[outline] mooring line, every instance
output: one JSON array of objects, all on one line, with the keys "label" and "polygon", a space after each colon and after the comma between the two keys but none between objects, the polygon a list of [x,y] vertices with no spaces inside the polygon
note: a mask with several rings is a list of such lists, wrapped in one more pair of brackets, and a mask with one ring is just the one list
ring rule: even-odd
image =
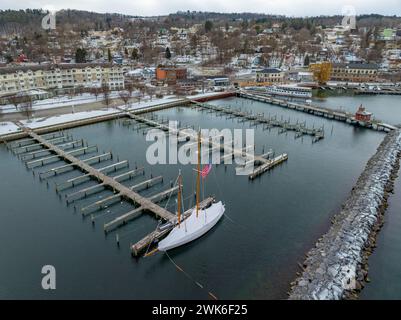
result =
[{"label": "mooring line", "polygon": [[[199,282],[195,280],[192,276],[176,263],[175,262],[169,255],[167,251],[165,251],[166,256],[167,256],[172,263],[176,268],[177,270],[181,272],[197,286],[203,290],[206,290],[204,286]],[[218,300],[217,296],[212,293],[213,292],[207,291],[208,295],[214,300]]]}]

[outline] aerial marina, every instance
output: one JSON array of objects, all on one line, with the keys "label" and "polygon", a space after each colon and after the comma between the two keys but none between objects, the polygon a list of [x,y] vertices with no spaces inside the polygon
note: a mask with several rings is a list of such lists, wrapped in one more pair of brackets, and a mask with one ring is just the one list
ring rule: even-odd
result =
[{"label": "aerial marina", "polygon": [[[172,134],[169,121],[178,119],[179,126],[174,133],[183,139],[179,145],[190,144],[191,139],[187,130],[208,123],[208,127],[244,126],[256,130],[255,145],[255,170],[249,174],[249,179],[235,175],[234,165],[215,164],[210,175],[216,175],[213,182],[207,183],[207,191],[199,205],[201,209],[210,206],[217,195],[225,198],[228,192],[220,193],[228,188],[224,180],[235,181],[236,188],[245,183],[254,190],[252,196],[258,205],[248,213],[251,217],[241,217],[241,213],[234,209],[236,205],[232,196],[226,199],[227,216],[210,235],[197,241],[188,248],[179,249],[185,256],[194,250],[209,250],[220,243],[202,248],[204,242],[214,241],[213,237],[226,229],[245,228],[237,225],[244,218],[249,229],[251,221],[260,220],[261,207],[275,205],[276,200],[283,204],[281,199],[273,195],[283,188],[288,189],[281,176],[287,177],[299,175],[299,164],[306,170],[302,178],[296,178],[302,186],[319,169],[329,175],[321,185],[342,183],[346,180],[350,189],[362,167],[357,163],[366,161],[374,152],[385,134],[361,128],[354,132],[358,138],[358,155],[350,151],[356,147],[347,132],[354,131],[352,124],[342,123],[329,118],[316,116],[245,98],[229,97],[207,102],[183,101],[174,105],[170,103],[149,108],[149,112],[138,111],[124,112],[115,115],[115,120],[105,120],[84,126],[79,123],[62,124],[63,131],[56,124],[52,133],[38,134],[26,127],[22,131],[27,137],[4,143],[12,156],[20,159],[22,165],[32,172],[37,184],[45,184],[47,190],[59,198],[64,211],[82,215],[84,224],[92,226],[97,233],[103,234],[107,243],[115,243],[106,251],[127,252],[140,259],[138,268],[161,259],[161,254],[154,253],[158,240],[162,240],[177,223],[176,201],[180,187],[174,183],[176,170],[155,166],[148,167],[144,156],[146,145],[145,137],[151,128],[158,128]],[[291,247],[293,263],[280,259],[268,269],[273,267],[287,270],[286,281],[291,281],[304,252],[313,241],[315,232],[311,232],[302,242],[305,249],[299,249],[295,242],[287,245],[286,251]],[[196,206],[195,197],[184,188],[182,199],[183,207],[182,216],[187,218]],[[344,162],[348,157],[354,164],[354,171],[345,172],[342,179],[331,169],[340,158]],[[347,192],[337,190],[338,197],[336,201],[325,200],[326,212],[333,212]],[[319,206],[304,209],[315,213],[320,212],[320,218],[309,225],[312,231],[318,225],[324,226],[327,216],[321,214]],[[237,150],[224,143],[218,146],[224,161],[225,150],[229,158],[234,157],[234,152],[243,153],[245,149]],[[292,222],[306,218],[293,213],[283,232],[294,233]],[[305,191],[314,199],[321,188],[315,180]],[[268,290],[271,297],[284,298],[287,290],[284,285],[280,290]],[[327,166],[318,165],[322,153],[315,148],[323,148],[328,155]],[[116,132],[104,141],[96,138],[102,130]],[[294,203],[290,200],[288,209],[280,210],[280,215],[272,215],[273,221],[287,214]],[[352,149],[342,152],[335,147],[342,139]],[[182,167],[184,184],[193,180],[184,166]],[[235,247],[253,251],[260,246],[260,241],[254,250],[243,246],[248,240],[243,239],[244,243]],[[153,223],[148,220],[142,226],[145,213],[155,218]],[[134,157],[125,145],[135,143]],[[229,292],[214,289],[215,295],[220,296]],[[263,197],[267,188],[270,195],[267,204]],[[367,139],[375,143],[363,144],[359,139]],[[168,228],[160,228],[160,222],[168,223]],[[203,295],[194,289],[194,297]],[[247,203],[242,200],[238,206],[243,207]],[[303,162],[307,159],[312,160],[308,166]],[[285,160],[282,168],[276,166]],[[256,294],[266,294],[266,289]],[[233,239],[229,236],[223,243]],[[124,139],[116,139],[120,134]],[[52,130],[47,126],[46,132]],[[270,229],[274,224],[268,223]]]},{"label": "aerial marina", "polygon": [[[325,4],[293,16],[289,5],[283,15],[264,13],[229,13],[187,10],[166,14],[149,3],[150,15],[132,11],[137,4],[125,1],[126,13],[100,13],[75,9],[0,9],[0,300],[128,300],[130,310],[144,311],[147,316],[234,315],[250,316],[268,300],[283,300],[292,307],[294,300],[401,300],[401,267],[400,204],[401,116],[399,98],[401,90],[401,17],[380,7],[373,10],[384,14],[354,13],[352,5],[344,8],[341,16],[327,12]],[[229,11],[237,10],[237,1],[232,1]],[[98,310],[115,310],[104,305]]]}]

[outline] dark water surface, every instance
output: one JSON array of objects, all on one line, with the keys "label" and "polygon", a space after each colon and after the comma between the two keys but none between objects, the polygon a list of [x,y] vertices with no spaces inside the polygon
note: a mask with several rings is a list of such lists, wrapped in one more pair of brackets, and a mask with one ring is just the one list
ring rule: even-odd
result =
[{"label": "dark water surface", "polygon": [[[289,154],[289,161],[251,182],[245,177],[235,175],[234,166],[214,166],[206,185],[206,194],[212,194],[225,202],[227,216],[208,234],[195,242],[170,252],[171,258],[207,289],[203,291],[176,269],[164,254],[136,260],[130,257],[129,244],[137,241],[156,227],[158,221],[146,213],[118,231],[120,238],[120,249],[115,244],[115,232],[105,237],[102,224],[134,207],[124,202],[100,211],[94,228],[89,219],[83,219],[80,213],[81,207],[112,194],[108,190],[76,203],[77,210],[60,200],[54,189],[54,184],[79,175],[77,170],[49,179],[49,186],[26,168],[20,160],[1,144],[0,149],[0,201],[1,205],[0,244],[0,298],[67,298],[208,299],[207,291],[211,291],[221,299],[285,299],[289,285],[298,270],[297,262],[303,262],[305,253],[329,227],[330,219],[346,198],[369,158],[374,154],[384,134],[262,103],[235,98],[212,102],[218,104],[268,113],[294,121],[306,121],[309,126],[325,126],[326,138],[313,145],[310,137],[295,139],[292,132],[279,135],[277,129],[263,131],[261,126],[256,127],[213,114],[185,108],[170,109],[157,113],[161,116],[179,120],[185,125],[207,128],[255,128],[256,154],[273,147],[277,154],[285,152]],[[145,154],[148,145],[143,134],[123,125],[117,120],[69,130],[75,138],[84,138],[91,144],[97,144],[102,152],[111,150],[120,160],[129,159],[131,170],[137,165],[146,167],[146,178],[162,174],[165,182],[141,194],[155,194],[169,187],[170,181],[175,179],[179,168],[183,170],[185,199],[188,206],[193,199],[192,192],[194,183],[193,166],[147,165]],[[57,272],[57,290],[50,292],[41,289],[41,267],[48,264],[55,265]],[[90,186],[92,182],[66,191],[62,195]],[[129,186],[140,182],[144,176],[123,183]],[[36,173],[55,167],[61,163],[35,169]],[[174,211],[174,201],[170,200],[169,209]],[[95,167],[102,167],[112,162],[103,162]]]},{"label": "dark water surface", "polygon": [[357,95],[353,96],[349,95],[343,96],[332,96],[322,99],[314,98],[314,103],[318,105],[355,113],[359,106],[362,104],[368,111],[373,113],[373,117],[376,119],[389,124],[396,125],[401,124],[401,96],[393,95],[388,96],[374,95]]}]

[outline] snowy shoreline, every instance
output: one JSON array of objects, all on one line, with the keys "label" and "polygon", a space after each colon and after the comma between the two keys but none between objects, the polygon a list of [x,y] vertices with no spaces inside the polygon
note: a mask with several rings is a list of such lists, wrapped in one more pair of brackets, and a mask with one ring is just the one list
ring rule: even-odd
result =
[{"label": "snowy shoreline", "polygon": [[332,300],[356,298],[367,280],[368,268],[367,260],[375,246],[376,236],[383,222],[383,218],[387,205],[387,199],[393,188],[394,181],[398,172],[401,153],[401,130],[394,130],[386,135],[376,152],[369,161],[339,213],[334,217],[333,222],[328,232],[319,239],[314,247],[307,253],[307,257],[302,266],[303,270],[292,284],[289,296],[289,300]]},{"label": "snowy shoreline", "polygon": [[[34,118],[30,120],[25,120],[19,121],[25,126],[32,129],[37,129],[50,126],[61,125],[70,122],[90,119],[108,115],[119,114],[125,110],[125,106],[119,105],[112,108],[70,113],[46,117]],[[143,101],[139,103],[132,103],[130,107],[126,110],[132,111],[154,107],[160,105],[167,105],[173,103],[177,103],[185,99],[218,98],[223,94],[221,93],[210,92],[210,93],[199,94],[182,98],[175,96],[165,96],[164,98],[148,100],[149,101]],[[10,121],[2,122],[0,120],[0,137],[11,134],[21,132],[21,129],[14,123]]]}]

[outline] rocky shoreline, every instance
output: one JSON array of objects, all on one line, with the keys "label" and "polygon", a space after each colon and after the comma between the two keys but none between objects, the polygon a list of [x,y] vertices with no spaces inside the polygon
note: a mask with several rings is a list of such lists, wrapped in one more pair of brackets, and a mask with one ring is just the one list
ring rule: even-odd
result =
[{"label": "rocky shoreline", "polygon": [[302,272],[297,274],[297,278],[291,285],[291,289],[289,293],[289,300],[324,300],[355,299],[364,286],[365,282],[369,282],[368,273],[368,258],[374,249],[377,235],[383,224],[383,219],[387,206],[387,199],[392,192],[400,165],[401,151],[401,130],[394,130],[387,135],[379,146],[376,153],[370,159],[348,198],[342,206],[341,210],[333,219],[329,231],[319,239],[315,246],[307,253],[305,262],[301,266]]}]

